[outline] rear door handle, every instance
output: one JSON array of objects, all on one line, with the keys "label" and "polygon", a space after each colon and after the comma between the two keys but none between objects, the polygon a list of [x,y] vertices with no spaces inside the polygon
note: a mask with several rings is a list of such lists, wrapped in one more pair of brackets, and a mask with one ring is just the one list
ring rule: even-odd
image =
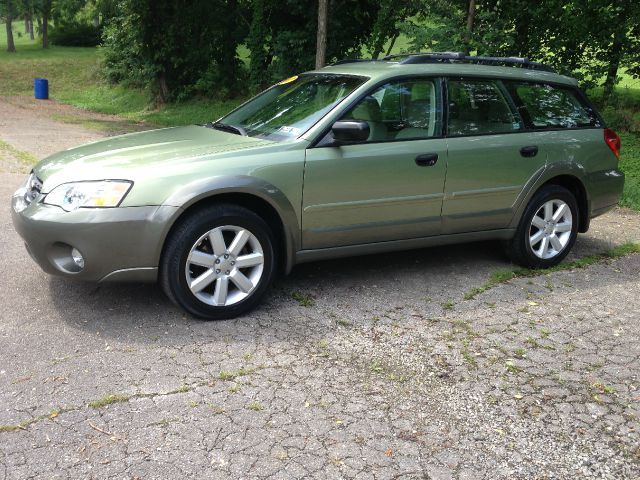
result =
[{"label": "rear door handle", "polygon": [[534,157],[537,155],[538,151],[538,147],[536,146],[525,146],[520,149],[520,152],[521,156],[526,157],[524,158]]},{"label": "rear door handle", "polygon": [[438,154],[436,153],[428,153],[430,154],[426,154],[418,155],[415,159],[415,163],[419,166],[434,166],[437,162],[438,158]]}]

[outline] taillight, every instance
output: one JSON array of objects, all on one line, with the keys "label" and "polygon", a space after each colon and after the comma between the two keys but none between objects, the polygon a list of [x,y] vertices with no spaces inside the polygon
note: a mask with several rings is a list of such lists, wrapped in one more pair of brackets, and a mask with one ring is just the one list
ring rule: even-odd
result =
[{"label": "taillight", "polygon": [[604,138],[605,142],[618,159],[620,155],[621,143],[620,138],[616,132],[608,128],[604,128]]}]

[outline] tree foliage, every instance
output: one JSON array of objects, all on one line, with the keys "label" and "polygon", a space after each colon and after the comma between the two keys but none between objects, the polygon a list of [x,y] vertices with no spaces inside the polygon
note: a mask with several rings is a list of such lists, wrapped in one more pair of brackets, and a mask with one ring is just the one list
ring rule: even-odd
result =
[{"label": "tree foliage", "polygon": [[611,93],[620,69],[624,66],[629,73],[638,76],[640,72],[640,1],[631,0],[475,0],[475,20],[468,36],[466,26],[470,0],[434,0],[423,2],[419,14],[403,23],[402,30],[411,40],[411,48],[419,50],[438,50],[473,51],[479,55],[500,56],[522,56],[547,63],[555,67],[557,71],[577,77],[585,87],[592,87],[604,81],[606,93]]},{"label": "tree foliage", "polygon": [[162,102],[172,99],[179,99],[195,93],[225,96],[233,92],[231,86],[237,85],[241,73],[237,51],[239,43],[246,33],[246,24],[243,20],[243,5],[236,0],[229,0],[214,2],[193,2],[186,0],[165,1],[147,0],[125,0],[120,2],[117,15],[109,20],[104,37],[106,73],[112,81],[127,81],[138,85],[151,87],[158,101]]},{"label": "tree foliage", "polygon": [[[320,0],[220,0],[215,2],[203,0],[0,0],[0,16],[6,20],[8,40],[12,32],[9,20],[24,19],[26,25],[36,20],[43,47],[47,47],[49,20],[54,24],[53,41],[64,44],[95,44],[100,33],[105,55],[105,73],[110,80],[148,87],[160,102],[196,95],[225,97],[244,94],[245,88],[255,91],[277,80],[314,67],[318,43],[318,17]],[[559,72],[577,76],[585,87],[604,85],[605,94],[611,94],[622,70],[640,78],[640,0],[321,0],[328,7],[325,64],[342,58],[359,57],[366,51],[375,59],[391,51],[400,36],[405,36],[409,51],[464,51],[480,55],[524,56],[553,65]],[[248,56],[239,59],[239,47]]]},{"label": "tree foliage", "polygon": [[[285,77],[297,72],[313,68],[315,64],[316,49],[317,3],[303,2],[296,0],[254,0],[250,12],[252,20],[246,43],[251,52],[250,67],[250,76],[252,88],[257,89],[269,84],[276,79]],[[375,0],[334,0],[329,2],[328,31],[326,50],[326,59],[328,63],[346,57],[359,57],[361,47],[371,34],[380,3]]]}]

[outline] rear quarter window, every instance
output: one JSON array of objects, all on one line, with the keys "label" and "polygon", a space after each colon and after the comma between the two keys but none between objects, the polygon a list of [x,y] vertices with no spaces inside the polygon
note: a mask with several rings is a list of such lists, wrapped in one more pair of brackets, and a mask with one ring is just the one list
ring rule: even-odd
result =
[{"label": "rear quarter window", "polygon": [[546,84],[512,82],[509,86],[511,91],[520,101],[522,107],[529,118],[531,125],[534,129],[548,129],[591,127],[599,126],[599,120],[591,107],[582,100],[574,89],[553,86]]},{"label": "rear quarter window", "polygon": [[520,118],[509,98],[508,94],[499,80],[491,80],[467,78],[461,79],[450,79],[447,84],[449,105],[448,114],[448,136],[459,136],[506,133],[522,130],[523,126]]}]

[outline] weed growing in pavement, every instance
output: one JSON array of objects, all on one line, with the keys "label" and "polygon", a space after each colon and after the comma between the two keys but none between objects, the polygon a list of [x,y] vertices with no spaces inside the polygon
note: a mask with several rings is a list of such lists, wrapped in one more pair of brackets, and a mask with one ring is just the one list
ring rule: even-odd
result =
[{"label": "weed growing in pavement", "polygon": [[[592,265],[635,253],[640,253],[640,243],[625,243],[625,244],[617,246],[606,252],[600,254],[596,254],[581,258],[571,262],[563,263],[545,270],[528,269],[499,270],[492,273],[488,281],[479,287],[475,287],[464,294],[464,300],[472,300],[478,295],[487,291],[496,286],[516,278],[534,277],[560,271],[584,268]],[[546,286],[551,291],[553,287],[548,280]]]}]

